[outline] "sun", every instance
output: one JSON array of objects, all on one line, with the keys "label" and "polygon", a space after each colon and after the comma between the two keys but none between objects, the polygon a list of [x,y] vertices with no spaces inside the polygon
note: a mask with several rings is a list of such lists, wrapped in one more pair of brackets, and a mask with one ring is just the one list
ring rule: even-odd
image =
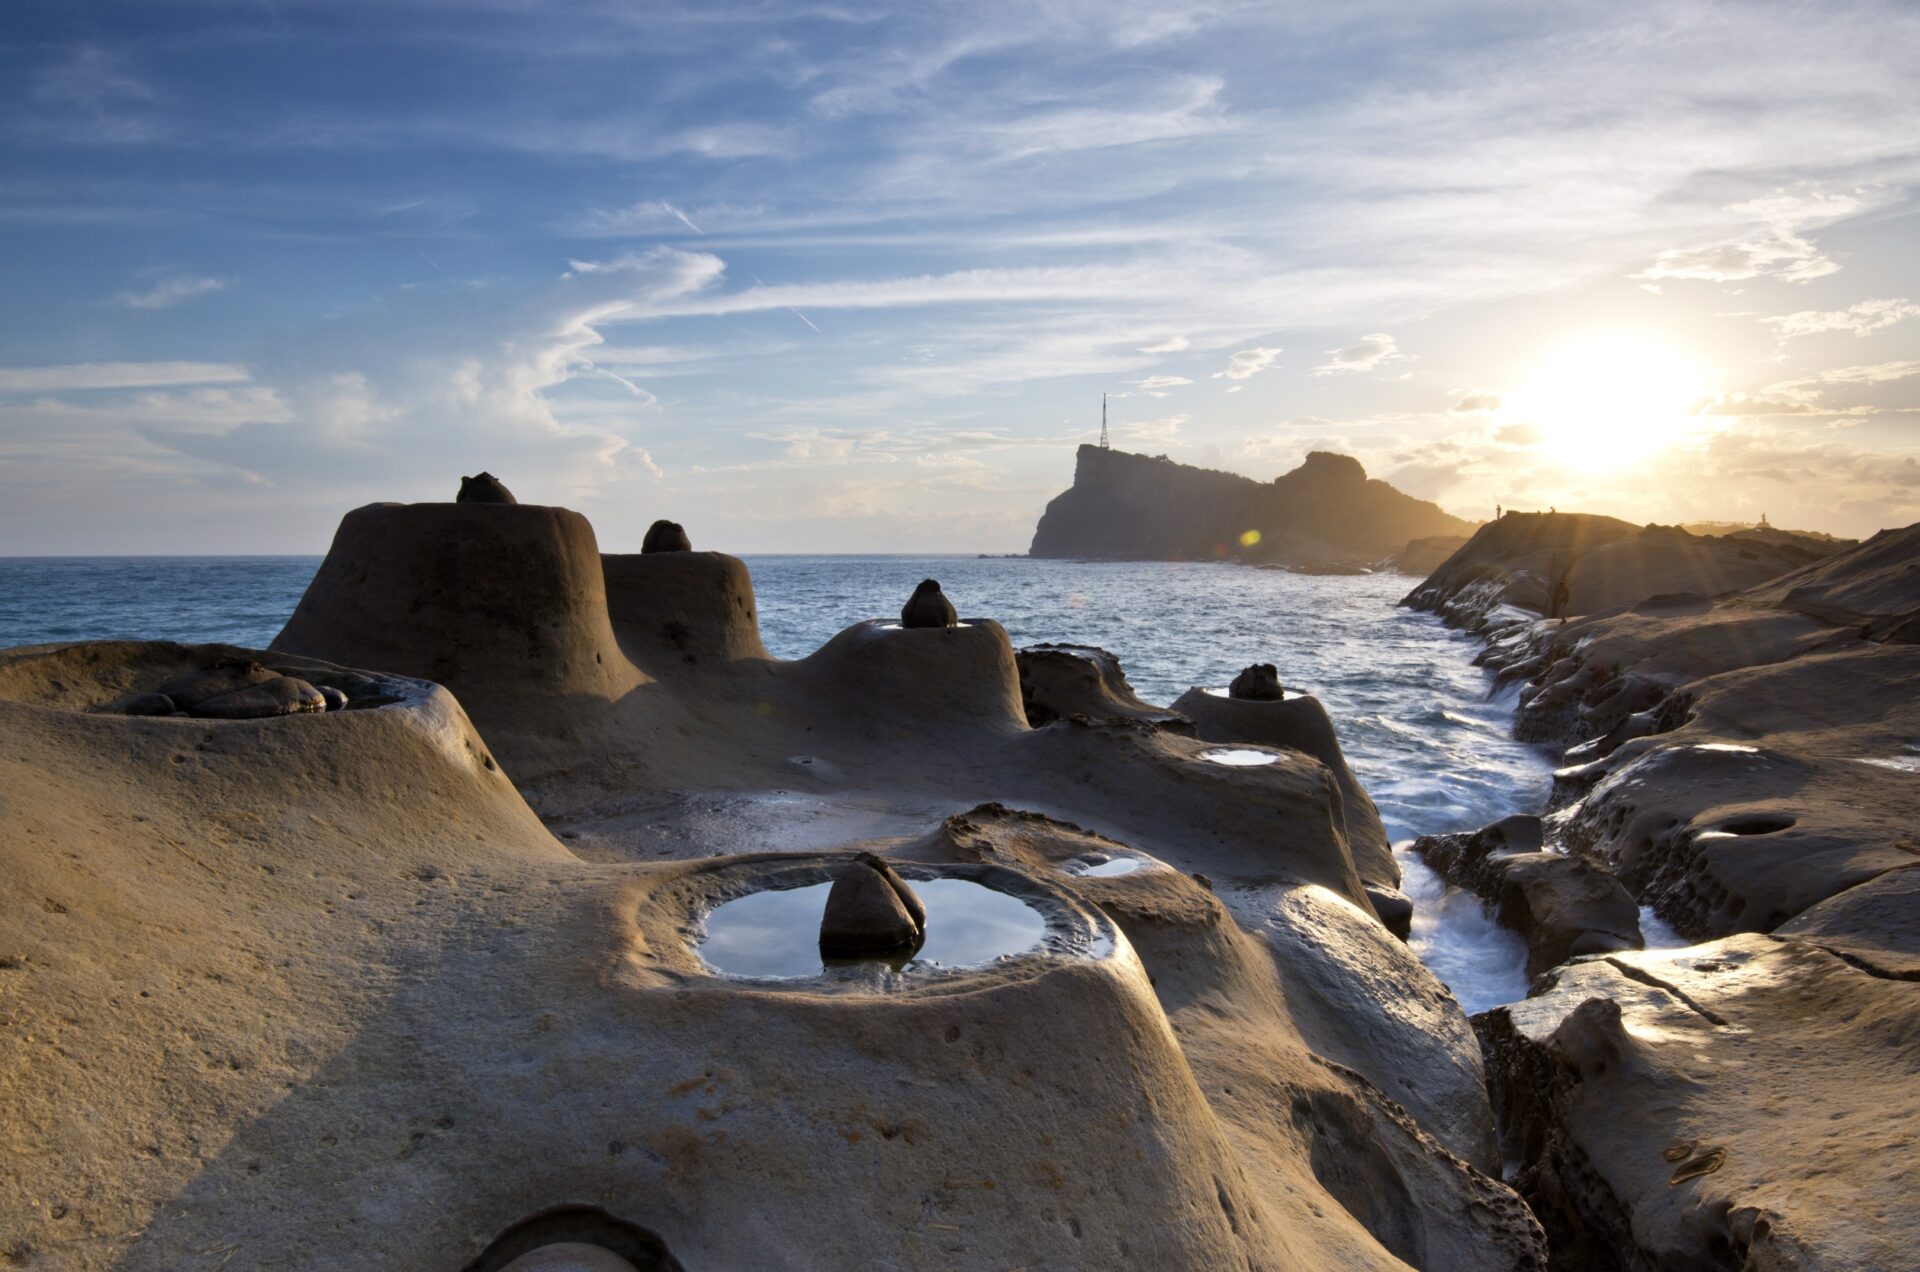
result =
[{"label": "sun", "polygon": [[1531,429],[1542,452],[1570,465],[1589,470],[1614,470],[1642,462],[1697,430],[1702,405],[1713,396],[1708,376],[1684,351],[1656,339],[1636,334],[1606,334],[1588,337],[1560,348],[1541,362],[1505,400],[1501,413],[1516,429]]}]

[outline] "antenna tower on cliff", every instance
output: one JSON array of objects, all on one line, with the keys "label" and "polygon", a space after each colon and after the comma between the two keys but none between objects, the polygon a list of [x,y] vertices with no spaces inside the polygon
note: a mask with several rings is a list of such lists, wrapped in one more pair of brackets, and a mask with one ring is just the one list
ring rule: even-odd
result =
[{"label": "antenna tower on cliff", "polygon": [[1103,392],[1102,405],[1102,424],[1099,445],[1101,449],[1110,449],[1107,419],[1107,395]]}]

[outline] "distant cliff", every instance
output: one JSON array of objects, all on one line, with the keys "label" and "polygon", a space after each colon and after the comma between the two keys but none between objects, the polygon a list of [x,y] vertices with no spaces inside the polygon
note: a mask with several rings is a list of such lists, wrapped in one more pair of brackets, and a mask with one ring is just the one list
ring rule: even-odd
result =
[{"label": "distant cliff", "polygon": [[1029,551],[1030,556],[1149,560],[1214,559],[1231,556],[1245,561],[1315,568],[1357,567],[1396,552],[1414,538],[1470,535],[1476,526],[1369,477],[1353,457],[1314,451],[1300,467],[1266,484],[1235,474],[1187,466],[1169,460],[1082,445],[1079,449],[1073,486],[1050,502],[1039,523]]}]

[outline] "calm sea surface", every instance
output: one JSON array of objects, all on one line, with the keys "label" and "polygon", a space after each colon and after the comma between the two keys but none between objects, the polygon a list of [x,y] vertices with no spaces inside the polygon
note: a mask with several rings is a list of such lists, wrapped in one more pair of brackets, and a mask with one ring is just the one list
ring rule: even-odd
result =
[{"label": "calm sea surface", "polygon": [[[1174,563],[1096,563],[962,557],[832,556],[749,556],[767,647],[780,658],[800,658],[855,620],[894,614],[920,578],[936,577],[963,615],[995,618],[1018,645],[1051,640],[1099,645],[1118,654],[1138,694],[1164,705],[1193,685],[1221,686],[1250,661],[1274,662],[1285,685],[1319,695],[1333,715],[1350,762],[1375,799],[1396,843],[1422,833],[1467,828],[1543,803],[1550,778],[1545,756],[1509,738],[1512,701],[1487,701],[1487,676],[1470,664],[1476,643],[1396,604],[1414,581],[1397,575],[1321,578],[1225,565]],[[266,646],[290,614],[320,561],[317,557],[0,558],[0,647],[117,636]],[[1520,939],[1490,922],[1474,897],[1447,889],[1420,862],[1401,853],[1409,890],[1418,902],[1414,946],[1471,1011],[1524,996]]]}]

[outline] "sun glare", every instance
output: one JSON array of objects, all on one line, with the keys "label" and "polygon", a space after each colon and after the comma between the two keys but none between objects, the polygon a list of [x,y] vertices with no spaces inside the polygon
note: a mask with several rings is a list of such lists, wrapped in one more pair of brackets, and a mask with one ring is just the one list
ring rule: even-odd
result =
[{"label": "sun glare", "polygon": [[1712,393],[1705,373],[1681,351],[1656,340],[1634,335],[1605,335],[1564,346],[1538,365],[1508,398],[1502,414],[1516,426],[1531,426],[1544,453],[1587,469],[1617,469],[1645,460],[1688,433],[1696,422],[1701,404]]}]

